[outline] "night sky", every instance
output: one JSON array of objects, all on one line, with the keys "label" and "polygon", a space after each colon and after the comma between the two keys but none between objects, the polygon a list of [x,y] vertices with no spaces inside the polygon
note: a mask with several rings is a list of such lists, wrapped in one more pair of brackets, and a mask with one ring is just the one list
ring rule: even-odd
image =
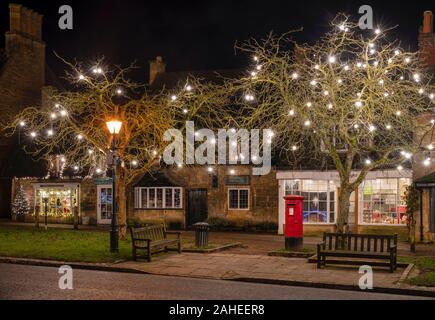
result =
[{"label": "night sky", "polygon": [[[50,0],[14,0],[44,15],[43,37],[47,44],[47,60],[52,69],[58,74],[62,74],[63,66],[53,54],[54,50],[68,61],[75,58],[79,61],[92,63],[97,57],[105,56],[107,63],[126,65],[136,60],[138,65],[143,67],[143,81],[148,78],[148,61],[158,55],[163,56],[168,65],[167,71],[203,70],[211,69],[242,68],[248,63],[248,59],[241,54],[234,51],[234,42],[247,40],[251,37],[260,38],[272,31],[279,33],[304,26],[300,41],[313,41],[320,35],[327,30],[330,19],[338,12],[353,13],[357,19],[359,5],[370,4],[374,11],[375,25],[382,27],[398,25],[395,34],[405,48],[416,49],[418,29],[421,24],[424,9],[435,11],[435,1],[424,0],[404,1],[378,1],[286,0],[193,0],[173,1],[157,0],[153,1],[125,0],[90,0],[86,1]],[[74,10],[74,31],[63,31],[58,28],[58,9],[61,4],[70,4]],[[0,5],[2,44],[4,32],[8,29],[8,1],[3,0]]]}]

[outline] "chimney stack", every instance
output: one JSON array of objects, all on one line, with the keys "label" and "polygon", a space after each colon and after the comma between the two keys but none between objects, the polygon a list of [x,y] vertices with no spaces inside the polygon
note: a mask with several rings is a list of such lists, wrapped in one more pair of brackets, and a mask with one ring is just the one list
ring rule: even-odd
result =
[{"label": "chimney stack", "polygon": [[149,85],[152,85],[154,82],[158,74],[163,73],[166,71],[166,63],[163,62],[163,58],[161,56],[157,56],[155,59],[150,61],[150,72]]},{"label": "chimney stack", "polygon": [[433,13],[430,11],[425,11],[423,15],[423,23],[420,29],[419,40],[419,57],[421,66],[428,69],[435,69],[435,35],[433,32]]},{"label": "chimney stack", "polygon": [[422,33],[433,33],[433,15],[431,11],[425,11],[424,14],[423,24],[422,29]]},{"label": "chimney stack", "polygon": [[38,13],[19,4],[9,4],[10,20],[10,30],[5,33],[5,47],[6,57],[10,60],[13,56],[19,61],[28,62],[35,70],[39,71],[36,79],[36,75],[34,81],[42,86],[45,82],[45,44],[42,40],[42,20],[43,16]]},{"label": "chimney stack", "polygon": [[9,33],[15,34],[19,34],[23,37],[39,41],[43,40],[42,39],[41,35],[42,25],[42,18],[43,16],[36,12],[21,5],[17,4],[9,4],[10,14],[10,28]]},{"label": "chimney stack", "polygon": [[17,4],[11,4],[9,5],[10,13],[10,32],[21,32],[21,12],[22,6]]}]

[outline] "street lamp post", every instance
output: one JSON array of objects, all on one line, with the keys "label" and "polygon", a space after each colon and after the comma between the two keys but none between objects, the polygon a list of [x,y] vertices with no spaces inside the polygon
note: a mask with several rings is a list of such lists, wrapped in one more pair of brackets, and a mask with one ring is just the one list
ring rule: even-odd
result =
[{"label": "street lamp post", "polygon": [[106,122],[106,125],[109,131],[112,136],[112,144],[111,149],[110,164],[112,168],[112,214],[110,234],[110,252],[119,252],[118,240],[119,236],[117,212],[116,191],[116,168],[119,161],[119,157],[116,150],[116,138],[120,131],[122,126],[122,122],[118,120],[111,120]]},{"label": "street lamp post", "polygon": [[48,202],[49,198],[46,196],[43,197],[44,207],[44,219],[45,229],[47,232],[48,226]]}]

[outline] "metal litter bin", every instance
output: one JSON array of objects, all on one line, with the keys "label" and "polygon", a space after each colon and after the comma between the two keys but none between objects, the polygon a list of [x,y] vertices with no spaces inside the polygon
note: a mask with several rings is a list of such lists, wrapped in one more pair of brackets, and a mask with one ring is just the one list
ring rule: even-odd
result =
[{"label": "metal litter bin", "polygon": [[193,226],[195,230],[195,246],[200,248],[208,246],[208,234],[210,229],[210,225],[209,224],[204,222],[200,222],[193,225]]}]

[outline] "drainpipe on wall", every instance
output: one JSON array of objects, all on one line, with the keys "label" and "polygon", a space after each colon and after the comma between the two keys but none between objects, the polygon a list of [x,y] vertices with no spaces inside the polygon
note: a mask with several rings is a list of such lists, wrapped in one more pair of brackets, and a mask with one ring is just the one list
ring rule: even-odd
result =
[{"label": "drainpipe on wall", "polygon": [[423,242],[424,238],[424,234],[423,233],[424,229],[423,224],[423,189],[421,189],[420,192],[420,242]]}]

